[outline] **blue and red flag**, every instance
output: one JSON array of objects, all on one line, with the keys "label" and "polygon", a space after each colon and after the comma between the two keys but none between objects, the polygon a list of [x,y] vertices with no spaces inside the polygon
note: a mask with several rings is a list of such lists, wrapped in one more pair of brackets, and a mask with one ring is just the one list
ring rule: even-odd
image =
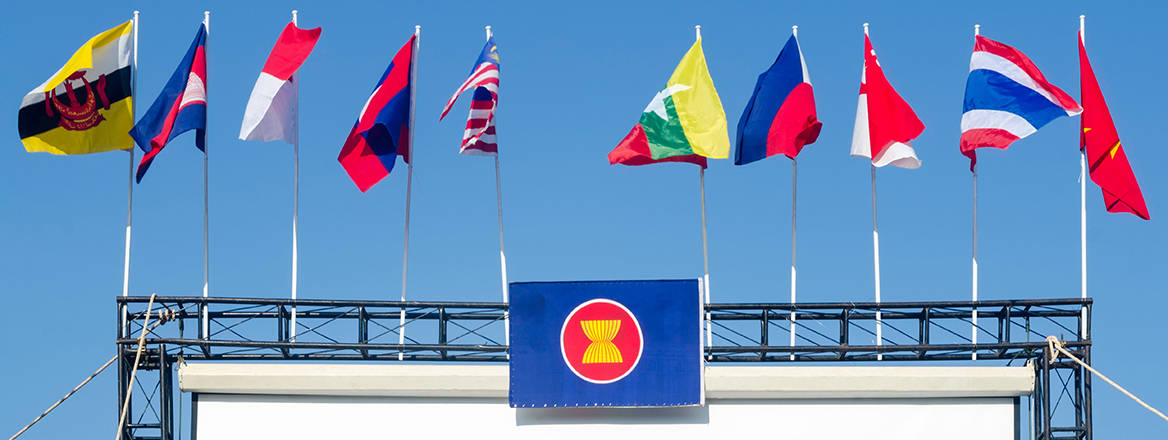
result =
[{"label": "blue and red flag", "polygon": [[701,326],[702,300],[698,280],[684,280],[510,283],[510,374],[509,403],[513,407],[652,406],[703,405]]},{"label": "blue and red flag", "polygon": [[412,96],[414,52],[416,36],[412,36],[397,53],[379,80],[361,111],[342,148],[338,160],[359,189],[364,192],[384,178],[392,171],[398,155],[408,164],[410,160],[410,123],[413,118]]},{"label": "blue and red flag", "polygon": [[745,109],[738,125],[734,164],[743,165],[777,154],[783,154],[792,159],[796,157],[804,146],[817,140],[822,124],[818,121],[811,83],[797,37],[793,34],[786,43],[770,68],[759,75],[754,92]]},{"label": "blue and red flag", "polygon": [[204,24],[200,24],[194,40],[187,52],[155,101],[129,133],[145,153],[137,169],[136,178],[139,183],[154,159],[174,137],[191,130],[196,130],[195,145],[205,153],[206,112],[207,100],[206,82],[207,77],[205,45],[206,41],[206,30]]},{"label": "blue and red flag", "polygon": [[1030,135],[1051,121],[1060,117],[1078,115],[1083,109],[1065,92],[1047,81],[1036,65],[1022,52],[1010,46],[981,36],[976,36],[966,87],[961,125],[960,151],[971,159],[970,170],[973,171],[977,161],[975,149],[988,147],[1006,149],[1015,141]]}]

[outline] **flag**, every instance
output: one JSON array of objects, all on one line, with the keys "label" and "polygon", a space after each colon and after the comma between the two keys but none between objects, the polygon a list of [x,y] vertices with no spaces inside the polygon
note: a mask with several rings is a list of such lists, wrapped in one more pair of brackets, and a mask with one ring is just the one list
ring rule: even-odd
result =
[{"label": "flag", "polygon": [[1091,179],[1101,188],[1107,212],[1128,212],[1148,221],[1150,217],[1142,193],[1118,137],[1116,129],[1092,68],[1080,32],[1079,47],[1079,59],[1080,63],[1082,112],[1081,121],[1081,148],[1085,153]]},{"label": "flag", "polygon": [[887,80],[868,36],[865,35],[864,65],[861,83],[851,152],[852,156],[869,158],[875,167],[890,165],[914,170],[922,165],[909,141],[922,134],[924,126],[910,106],[904,101]]},{"label": "flag", "polygon": [[141,149],[146,152],[137,169],[136,179],[139,183],[155,158],[174,137],[191,130],[195,130],[195,145],[205,152],[206,109],[207,102],[206,79],[206,55],[205,51],[206,35],[205,24],[200,24],[188,51],[152,105],[129,133]]},{"label": "flag", "polygon": [[691,47],[679,64],[663,89],[656,94],[641,115],[640,120],[608,156],[610,164],[641,165],[663,162],[682,162],[693,163],[706,168],[706,158],[727,158],[729,151],[729,144],[725,114],[709,73],[699,38]]},{"label": "flag", "polygon": [[977,36],[970,64],[970,72],[966,86],[961,126],[960,151],[971,160],[971,172],[976,164],[975,149],[987,147],[1005,149],[1017,140],[1026,137],[1056,118],[1077,115],[1082,111],[1080,106],[1066,93],[1048,82],[1033,62],[1023,53],[1012,47],[981,36]]},{"label": "flag", "polygon": [[743,165],[777,154],[783,154],[792,159],[796,157],[804,146],[816,142],[822,125],[817,118],[814,97],[810,79],[797,37],[792,34],[769,69],[759,75],[754,91],[739,121],[734,165]]},{"label": "flag", "polygon": [[388,175],[393,168],[398,154],[409,164],[410,122],[413,118],[412,98],[414,51],[416,36],[411,36],[404,46],[398,51],[385,71],[379,79],[361,111],[342,148],[338,160],[359,189],[364,192]]},{"label": "flag", "polygon": [[275,141],[280,140],[294,144],[298,141],[297,134],[298,91],[293,76],[312,51],[321,34],[321,28],[310,29],[302,29],[289,22],[281,33],[264,66],[251,94],[245,112],[239,138],[245,140]]},{"label": "flag", "polygon": [[132,71],[131,67],[133,22],[128,21],[93,37],[81,46],[60,69],[47,80],[24,96],[18,115],[18,133],[27,152],[46,152],[58,155],[86,154],[133,148],[133,141],[127,133],[133,124]]},{"label": "flag", "polygon": [[700,405],[704,403],[701,336],[702,318],[702,298],[697,279],[683,280],[510,283],[510,371],[509,402],[512,407],[654,406]]},{"label": "flag", "polygon": [[496,155],[498,151],[495,122],[495,114],[498,102],[499,74],[499,58],[496,45],[492,35],[487,41],[470,75],[447,102],[439,119],[444,118],[460,95],[467,90],[473,90],[469,113],[459,154],[470,155]]}]

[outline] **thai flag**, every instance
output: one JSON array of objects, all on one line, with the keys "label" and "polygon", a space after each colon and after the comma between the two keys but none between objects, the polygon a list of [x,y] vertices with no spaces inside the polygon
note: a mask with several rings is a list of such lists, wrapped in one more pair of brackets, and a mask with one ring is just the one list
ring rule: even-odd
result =
[{"label": "thai flag", "polygon": [[398,154],[409,164],[411,140],[410,126],[413,118],[412,112],[415,35],[399,50],[381,77],[361,111],[337,159],[360,190],[364,192],[388,175],[393,168]]},{"label": "thai flag", "polygon": [[1083,110],[1068,94],[1048,82],[1036,65],[1023,53],[1012,47],[981,36],[977,36],[966,87],[961,128],[960,151],[971,159],[971,172],[976,164],[975,149],[987,147],[1005,149],[1017,140],[1026,137],[1056,118],[1077,115]]},{"label": "thai flag", "polygon": [[804,146],[815,142],[823,125],[818,121],[811,83],[797,37],[792,34],[770,68],[759,75],[754,92],[739,122],[734,164],[742,165],[778,154],[783,154],[792,159],[796,157]]},{"label": "thai flag", "polygon": [[206,30],[204,25],[200,24],[194,40],[182,61],[151,106],[130,132],[138,146],[146,153],[137,168],[136,178],[139,183],[154,159],[173,138],[187,131],[196,130],[196,146],[205,153],[206,108],[207,103],[206,80]]},{"label": "thai flag", "polygon": [[495,113],[498,101],[499,75],[499,58],[494,38],[489,37],[470,75],[448,101],[443,110],[440,120],[444,118],[463,91],[474,89],[466,127],[459,154],[474,155],[496,155],[498,151],[495,123]]}]

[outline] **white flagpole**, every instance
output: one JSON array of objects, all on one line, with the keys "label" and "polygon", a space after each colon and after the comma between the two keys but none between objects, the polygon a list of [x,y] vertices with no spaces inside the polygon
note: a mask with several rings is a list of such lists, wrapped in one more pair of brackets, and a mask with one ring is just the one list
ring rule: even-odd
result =
[{"label": "white flagpole", "polygon": [[[706,305],[710,304],[710,283],[708,251],[707,223],[706,216],[706,203],[705,190],[704,167],[700,167],[699,174],[701,209],[702,235],[703,265],[704,272],[702,285],[704,296],[704,301]],[[712,346],[712,337],[711,316],[708,310],[705,314],[706,320],[706,341],[707,347]],[[696,24],[695,29],[696,40],[701,41],[701,26]]]},{"label": "white flagpole", "polygon": [[[792,172],[792,187],[791,250],[790,285],[790,303],[794,306],[796,302],[796,228],[797,170],[797,162],[796,158],[792,158],[791,166]],[[796,314],[794,308],[789,313],[789,342],[791,347],[794,347],[796,343]],[[792,35],[797,38],[797,32],[798,26],[792,26]],[[789,356],[790,360],[795,361],[795,354],[793,349]]]},{"label": "white flagpole", "polygon": [[[1081,224],[1080,236],[1081,242],[1081,298],[1087,299],[1087,237],[1086,190],[1086,183],[1088,176],[1087,172],[1085,147],[1081,146],[1081,150],[1080,165],[1081,167],[1079,179],[1080,183],[1080,192],[1081,210],[1080,214]],[[1086,313],[1085,307],[1081,308],[1080,330],[1082,338],[1087,338]],[[1079,19],[1080,23],[1080,36],[1085,48],[1085,15],[1080,15]]]},{"label": "white flagpole", "polygon": [[[877,214],[876,167],[870,164],[871,178],[872,208],[873,220],[873,240],[874,262],[874,284],[875,300],[877,304],[876,317],[876,346],[882,346],[882,313],[879,307],[881,300],[881,287],[879,257],[879,241],[877,225]],[[877,360],[883,360],[882,353],[877,352]]]},{"label": "white flagpole", "polygon": [[[873,228],[874,274],[874,286],[875,302],[877,303],[876,318],[876,346],[882,346],[882,311],[878,308],[881,301],[880,259],[878,231],[877,224],[877,202],[876,179],[876,169],[875,165],[870,165],[871,177],[872,212]],[[863,26],[865,35],[869,35],[869,24],[864,22]],[[883,353],[877,352],[877,360],[883,360]]]},{"label": "white flagpole", "polygon": [[[499,153],[497,150],[494,157],[496,183],[498,222],[500,246],[500,261],[503,303],[509,303],[509,290],[506,265],[506,260],[504,248],[504,235],[501,184]],[[504,321],[505,341],[509,345],[509,313],[504,313]],[[485,26],[486,37],[489,40],[493,35],[491,26]],[[509,352],[507,356],[509,359]]]},{"label": "white flagpole", "polygon": [[[135,172],[134,160],[136,146],[132,145],[129,151],[129,165],[127,199],[127,212],[125,234],[123,284],[122,297],[128,296],[130,261],[130,251],[132,216],[133,191]],[[133,29],[132,42],[133,40],[131,87],[131,110],[132,120],[136,120],[136,111],[135,100],[137,99],[136,92],[138,49],[138,41],[139,11],[135,10],[133,14]],[[123,305],[121,313],[121,322],[124,328],[127,321],[125,314],[126,309]]]},{"label": "white flagpole", "polygon": [[[203,261],[203,276],[204,280],[203,291],[203,297],[207,298],[209,294],[209,272],[208,265],[209,261],[208,218],[208,151],[209,147],[206,143],[206,129],[204,129],[203,188]],[[207,51],[209,44],[209,29],[210,11],[204,11],[204,24],[206,35],[206,39],[204,43],[204,50]],[[206,307],[204,307],[202,319],[203,319],[203,338],[206,339],[209,335],[209,321]],[[209,96],[207,96],[207,106],[209,111]],[[207,78],[204,78],[204,86],[207,86]]]},{"label": "white flagpole", "polygon": [[[291,78],[295,91],[296,96],[294,125],[295,129],[293,147],[294,145],[294,188],[292,224],[292,257],[291,280],[291,297],[292,303],[289,327],[290,335],[289,341],[294,343],[297,329],[295,302],[297,298],[298,288],[298,213],[299,191],[299,141],[300,137],[299,128],[299,85],[300,79],[298,73],[294,73]],[[292,10],[292,24],[298,28],[298,10]]]},{"label": "white flagpole", "polygon": [[[978,301],[978,234],[977,219],[978,215],[977,210],[978,193],[977,188],[977,173],[975,169],[972,172],[972,301]],[[971,343],[976,345],[978,338],[977,324],[978,316],[976,304],[972,309],[971,314]],[[975,38],[980,34],[980,25],[975,24],[974,29]],[[971,356],[971,360],[977,360],[977,352],[975,348]]]},{"label": "white flagpole", "polygon": [[[417,60],[420,43],[420,25],[416,25],[413,47],[411,51],[412,55],[410,77],[410,112],[408,144],[407,148],[409,160],[407,164],[407,182],[405,206],[402,276],[401,299],[402,303],[406,300],[409,239],[413,163],[415,159],[413,150],[414,140],[414,113],[417,72],[418,65]],[[399,345],[405,345],[405,310],[404,305],[399,312]],[[398,360],[404,360],[404,351],[399,350]]]}]

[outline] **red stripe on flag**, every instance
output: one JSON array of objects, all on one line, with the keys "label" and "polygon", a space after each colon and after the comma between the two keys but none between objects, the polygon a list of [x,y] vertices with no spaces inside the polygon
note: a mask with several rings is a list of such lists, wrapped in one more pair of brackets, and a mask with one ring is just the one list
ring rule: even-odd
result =
[{"label": "red stripe on flag", "polygon": [[320,36],[322,31],[320,27],[313,29],[302,29],[297,27],[292,23],[288,23],[281,33],[264,66],[262,71],[282,80],[286,80],[290,78],[306,59],[312,51]]}]

